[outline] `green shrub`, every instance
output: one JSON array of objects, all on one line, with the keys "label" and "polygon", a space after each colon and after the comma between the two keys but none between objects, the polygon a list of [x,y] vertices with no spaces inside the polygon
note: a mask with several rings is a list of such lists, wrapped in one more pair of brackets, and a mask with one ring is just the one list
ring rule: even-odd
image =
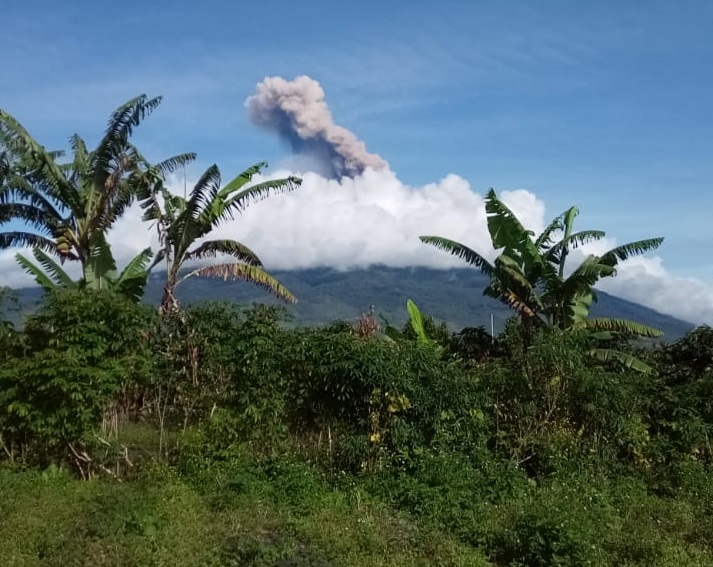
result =
[{"label": "green shrub", "polygon": [[105,412],[124,387],[142,382],[152,369],[146,338],[152,314],[150,309],[132,303],[120,296],[107,292],[58,290],[46,297],[40,309],[26,322],[23,353],[5,359],[0,365],[0,426],[7,452],[45,465],[54,460],[71,462],[78,471],[88,475],[93,468],[92,451]]},{"label": "green shrub", "polygon": [[494,430],[492,434],[493,445],[502,455],[519,463],[534,477],[542,477],[573,468],[588,468],[596,464],[617,468],[622,463],[635,466],[646,466],[651,452],[645,376],[622,369],[609,369],[595,365],[587,354],[585,338],[575,333],[565,333],[546,329],[530,337],[530,345],[523,349],[520,337],[508,338],[509,357],[490,364],[482,371],[482,386],[490,403],[487,408]]}]

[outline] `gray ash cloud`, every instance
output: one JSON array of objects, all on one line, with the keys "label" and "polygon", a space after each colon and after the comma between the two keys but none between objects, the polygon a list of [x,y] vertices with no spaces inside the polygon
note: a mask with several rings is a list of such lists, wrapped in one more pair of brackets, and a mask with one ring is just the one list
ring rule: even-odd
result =
[{"label": "gray ash cloud", "polygon": [[331,178],[356,177],[369,168],[380,170],[388,169],[388,163],[379,156],[368,152],[364,143],[349,130],[334,123],[331,113],[325,100],[325,94],[320,83],[307,76],[300,76],[291,81],[278,77],[267,77],[257,85],[255,93],[246,100],[246,105],[251,121],[256,125],[275,132],[290,145],[293,153],[316,163],[321,173]]}]

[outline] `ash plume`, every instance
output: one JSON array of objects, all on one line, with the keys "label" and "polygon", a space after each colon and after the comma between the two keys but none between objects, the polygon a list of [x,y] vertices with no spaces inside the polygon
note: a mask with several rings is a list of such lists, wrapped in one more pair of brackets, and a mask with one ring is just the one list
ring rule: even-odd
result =
[{"label": "ash plume", "polygon": [[249,97],[245,103],[251,120],[254,124],[275,132],[290,144],[293,153],[316,162],[324,175],[330,178],[355,177],[362,174],[367,168],[378,170],[388,169],[388,163],[379,156],[368,152],[364,143],[355,136],[350,130],[335,124],[325,99],[325,94],[319,82],[307,76],[299,76],[291,81],[278,77],[267,77],[256,86],[255,94]]}]

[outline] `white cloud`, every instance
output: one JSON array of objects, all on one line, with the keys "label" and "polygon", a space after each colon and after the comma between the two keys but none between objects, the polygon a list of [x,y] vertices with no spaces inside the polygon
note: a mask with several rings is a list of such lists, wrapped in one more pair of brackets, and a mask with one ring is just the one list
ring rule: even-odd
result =
[{"label": "white cloud", "polygon": [[[457,240],[482,253],[491,260],[494,256],[487,229],[483,195],[473,189],[467,180],[452,174],[437,182],[419,188],[404,185],[392,171],[369,171],[354,179],[330,180],[310,172],[302,174],[304,185],[292,193],[273,196],[262,202],[252,204],[242,215],[218,228],[213,236],[237,239],[251,247],[261,258],[269,270],[327,266],[343,269],[379,263],[394,266],[423,265],[437,267],[464,267],[462,261],[419,241],[419,235],[432,234]],[[692,278],[680,278],[668,272],[659,257],[648,255],[628,260],[620,265],[617,277],[604,281],[600,287],[605,291],[696,323],[713,323],[713,284]],[[136,205],[117,224],[109,236],[120,268],[134,255],[148,245],[156,246],[156,232],[140,220],[140,210]],[[545,210],[545,204],[529,190],[501,191],[500,196],[529,229],[540,232],[552,215]],[[31,281],[14,262],[14,250],[0,251],[0,268],[4,285],[19,286],[29,285]],[[616,245],[614,240],[608,238],[576,251],[571,259],[573,265],[586,252],[600,253]],[[182,188],[184,183],[174,180],[173,186]],[[287,171],[279,171],[273,177],[285,176]]]},{"label": "white cloud", "polygon": [[458,260],[421,243],[417,236],[425,234],[445,235],[486,251],[490,251],[482,196],[472,190],[466,180],[451,174],[439,182],[419,188],[406,186],[392,172],[367,170],[366,174],[353,179],[329,180],[312,173],[303,174],[303,186],[291,194],[272,197],[268,201],[252,205],[234,224],[227,224],[216,232],[222,236],[236,238],[250,245],[270,268],[289,269],[320,265],[347,268],[379,263],[395,266],[407,266],[423,264],[443,267],[460,265]]},{"label": "white cloud", "polygon": [[664,313],[698,324],[713,324],[713,285],[698,279],[675,276],[666,270],[660,256],[632,258],[621,264],[616,277],[610,278],[600,286],[603,290],[617,296],[646,305]]},{"label": "white cloud", "polygon": [[[3,275],[0,279],[0,285],[14,288],[27,287],[33,285],[34,281],[31,276],[27,275],[19,266],[15,260],[15,256],[18,250],[14,249],[5,249],[0,251],[0,271]],[[24,253],[28,251],[21,251]]]}]

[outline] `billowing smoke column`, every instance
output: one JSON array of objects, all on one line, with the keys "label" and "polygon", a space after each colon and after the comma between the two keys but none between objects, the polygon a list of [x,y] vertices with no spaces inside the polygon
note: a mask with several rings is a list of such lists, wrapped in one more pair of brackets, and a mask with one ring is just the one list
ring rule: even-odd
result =
[{"label": "billowing smoke column", "polygon": [[325,170],[320,173],[332,178],[356,177],[369,168],[380,170],[388,169],[388,163],[378,155],[369,153],[364,144],[351,131],[334,123],[331,113],[325,101],[325,94],[319,83],[307,76],[300,76],[291,81],[278,77],[268,77],[257,85],[255,94],[245,101],[252,123],[277,132],[279,136],[290,143],[293,153],[313,159]]}]

